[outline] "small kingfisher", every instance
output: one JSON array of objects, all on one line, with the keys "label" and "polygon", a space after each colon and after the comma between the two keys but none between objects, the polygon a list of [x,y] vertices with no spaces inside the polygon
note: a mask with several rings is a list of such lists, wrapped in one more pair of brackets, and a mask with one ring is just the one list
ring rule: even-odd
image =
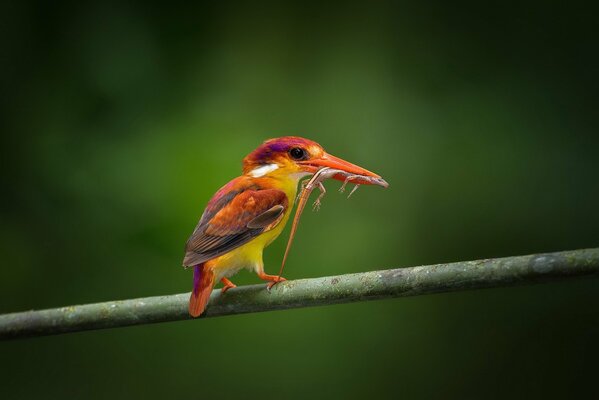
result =
[{"label": "small kingfisher", "polygon": [[[222,293],[236,286],[228,278],[243,268],[255,271],[260,279],[270,282],[269,287],[286,278],[265,273],[263,259],[263,250],[279,236],[289,219],[296,197],[299,180],[325,167],[343,171],[349,174],[377,178],[381,177],[365,169],[329,154],[318,143],[301,137],[287,136],[268,140],[243,159],[243,174],[220,188],[209,202],[195,229],[186,244],[183,267],[194,267],[193,288],[189,305],[190,316],[197,317],[203,313],[213,288],[218,281],[223,283]],[[333,179],[344,180],[341,175]]]}]

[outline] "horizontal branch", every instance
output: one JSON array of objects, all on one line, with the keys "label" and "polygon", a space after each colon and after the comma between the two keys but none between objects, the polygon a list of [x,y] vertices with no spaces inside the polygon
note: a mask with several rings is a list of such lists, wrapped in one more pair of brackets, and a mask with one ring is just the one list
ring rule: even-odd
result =
[{"label": "horizontal branch", "polygon": [[[230,290],[224,295],[218,290],[213,291],[206,312],[201,318],[304,307],[455,291],[555,281],[578,276],[599,276],[599,248],[473,261],[386,270],[283,282],[275,285],[269,293],[263,285],[245,286]],[[6,339],[48,335],[71,332],[191,319],[188,314],[188,293],[99,303],[0,315],[0,339]]]}]

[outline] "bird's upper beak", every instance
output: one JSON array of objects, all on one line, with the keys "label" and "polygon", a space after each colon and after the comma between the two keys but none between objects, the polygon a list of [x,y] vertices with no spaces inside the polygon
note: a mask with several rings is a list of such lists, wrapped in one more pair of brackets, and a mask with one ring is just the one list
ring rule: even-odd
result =
[{"label": "bird's upper beak", "polygon": [[[353,175],[359,175],[377,179],[378,183],[368,180],[361,180],[358,178],[352,181],[352,183],[365,184],[377,184],[381,185],[381,182],[386,183],[379,175],[365,169],[342,159],[326,153],[324,153],[321,157],[299,162],[298,163],[305,167],[308,172],[314,173],[321,168],[326,167],[343,171]],[[345,175],[338,174],[333,176],[333,179],[343,181],[347,180]]]}]

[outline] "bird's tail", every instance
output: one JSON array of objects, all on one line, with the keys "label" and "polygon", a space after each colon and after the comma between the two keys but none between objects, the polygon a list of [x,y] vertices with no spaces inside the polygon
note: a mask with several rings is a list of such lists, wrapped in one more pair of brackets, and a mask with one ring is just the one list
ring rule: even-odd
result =
[{"label": "bird's tail", "polygon": [[208,268],[205,263],[194,266],[194,279],[193,290],[190,298],[189,307],[189,312],[192,317],[197,317],[201,315],[205,309],[207,303],[215,283],[215,276],[212,268]]}]

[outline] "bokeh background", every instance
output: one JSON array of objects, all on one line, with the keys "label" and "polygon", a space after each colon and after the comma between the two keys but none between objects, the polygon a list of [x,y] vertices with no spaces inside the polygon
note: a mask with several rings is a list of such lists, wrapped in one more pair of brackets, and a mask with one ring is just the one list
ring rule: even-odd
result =
[{"label": "bokeh background", "polygon": [[[320,213],[305,213],[286,271],[286,278],[296,279],[396,267],[591,247],[599,245],[598,31],[595,11],[586,2],[389,2],[364,4],[287,2],[197,3],[7,1],[0,4],[1,224],[0,313],[189,291],[192,274],[180,268],[184,244],[213,192],[240,172],[240,160],[265,139],[295,133],[316,140],[332,153],[378,172],[391,183],[390,189],[362,188],[349,200],[335,192],[338,183],[331,182]],[[34,398],[357,398],[545,398],[595,395],[599,344],[599,281],[592,279],[536,286],[457,293],[118,329],[0,343],[0,395],[3,399]],[[286,241],[283,237],[266,251],[267,272],[278,269]],[[239,284],[259,283],[254,275],[242,271],[234,281]]]}]

